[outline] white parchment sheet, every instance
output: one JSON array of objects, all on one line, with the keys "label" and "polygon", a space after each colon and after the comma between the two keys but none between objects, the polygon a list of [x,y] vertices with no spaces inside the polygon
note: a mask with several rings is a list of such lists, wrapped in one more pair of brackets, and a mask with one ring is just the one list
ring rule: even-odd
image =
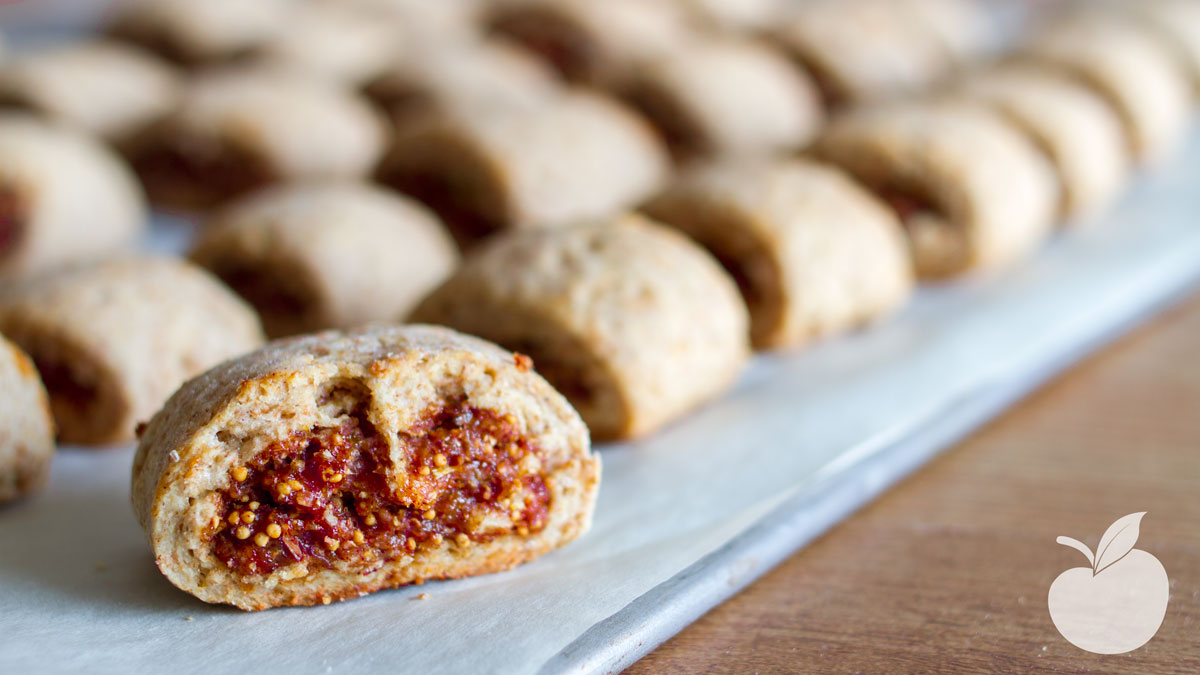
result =
[{"label": "white parchment sheet", "polygon": [[[324,607],[275,610],[251,614],[204,604],[175,589],[159,575],[128,503],[130,447],[91,452],[65,447],[56,458],[48,491],[0,512],[0,673],[55,672],[340,672],[484,673],[606,669],[626,664],[945,445],[954,434],[944,430],[971,397],[993,390],[1019,391],[1200,279],[1200,137],[1185,157],[1139,182],[1111,217],[1088,228],[1058,235],[1036,259],[999,277],[925,289],[898,318],[868,333],[826,343],[801,354],[758,358],[734,392],[643,443],[603,447],[604,477],[593,530],[566,548],[509,573],[390,591]],[[178,246],[179,229],[159,229],[156,247]],[[754,547],[755,555],[738,557],[738,546]]]}]

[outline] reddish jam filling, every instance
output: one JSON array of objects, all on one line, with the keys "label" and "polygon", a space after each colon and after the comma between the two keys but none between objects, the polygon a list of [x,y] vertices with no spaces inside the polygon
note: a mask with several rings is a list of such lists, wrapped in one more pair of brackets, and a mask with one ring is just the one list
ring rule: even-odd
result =
[{"label": "reddish jam filling", "polygon": [[311,302],[301,293],[289,287],[289,283],[296,283],[291,279],[279,278],[263,269],[242,265],[227,260],[218,263],[213,270],[216,275],[256,309],[260,315],[267,333],[271,336],[284,336],[304,331],[306,327],[306,316]]},{"label": "reddish jam filling", "polygon": [[408,486],[393,490],[383,468],[390,465],[387,445],[361,414],[337,428],[317,429],[275,442],[249,465],[235,469],[213,540],[214,554],[234,571],[244,576],[263,575],[296,562],[307,561],[309,570],[327,568],[342,560],[365,574],[396,558],[449,542],[460,547],[514,533],[523,537],[545,528],[551,498],[543,472],[522,469],[537,452],[509,418],[459,402],[430,412],[398,439],[403,454],[409,458],[408,475],[398,479]]},{"label": "reddish jam filling", "polygon": [[19,195],[13,190],[0,186],[0,258],[2,258],[16,246],[23,233],[26,214],[26,207]]}]

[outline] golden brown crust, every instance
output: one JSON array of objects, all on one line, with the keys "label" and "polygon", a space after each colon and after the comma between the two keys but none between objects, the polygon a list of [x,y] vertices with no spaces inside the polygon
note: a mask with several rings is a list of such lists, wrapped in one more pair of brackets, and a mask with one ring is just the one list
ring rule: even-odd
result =
[{"label": "golden brown crust", "polygon": [[480,336],[533,357],[534,366],[572,401],[597,439],[624,438],[647,434],[724,391],[736,379],[749,353],[747,313],[733,282],[709,255],[682,235],[639,217],[631,216],[561,229],[514,233],[498,238],[467,259],[457,273],[418,307],[413,320],[447,325]]},{"label": "golden brown crust", "polygon": [[724,162],[692,170],[647,206],[648,214],[687,233],[720,259],[738,282],[750,311],[753,345],[760,349],[791,348],[822,336],[840,333],[886,316],[904,304],[913,290],[913,273],[907,245],[899,220],[883,204],[837,169],[802,160]]},{"label": "golden brown crust", "polygon": [[[186,383],[147,425],[134,460],[132,494],[134,508],[152,546],[159,569],[173,584],[205,601],[227,603],[249,611],[285,605],[315,605],[427,579],[459,577],[507,569],[567,543],[589,529],[599,481],[600,459],[591,453],[586,428],[564,399],[539,377],[520,366],[514,355],[480,340],[435,327],[409,326],[364,329],[347,333],[326,333],[272,343],[260,350],[224,364]],[[542,463],[550,477],[552,503],[546,528],[526,536],[511,534],[462,546],[450,540],[421,548],[365,574],[346,566],[308,570],[301,562],[261,577],[241,578],[215,557],[209,543],[220,492],[231,484],[231,471],[252,461],[271,442],[297,432],[339,424],[347,409],[325,402],[330,388],[353,385],[356,399],[389,447],[388,481],[400,481],[411,460],[396,439],[432,407],[463,397],[474,407],[511,415],[525,436],[538,446]]]},{"label": "golden brown crust", "polygon": [[132,439],[136,423],[149,417],[181,382],[216,363],[262,344],[261,328],[253,311],[209,274],[186,262],[163,258],[131,258],[106,261],[64,270],[29,281],[0,297],[0,329],[27,352],[38,366],[49,390],[61,441],[90,444],[113,443]]},{"label": "golden brown crust", "polygon": [[0,335],[0,504],[23,497],[41,488],[47,479],[54,450],[54,428],[45,391],[32,363],[24,353]]},{"label": "golden brown crust", "polygon": [[255,193],[223,210],[203,229],[190,257],[217,275],[258,309],[268,335],[274,337],[397,319],[406,315],[421,298],[445,279],[458,263],[458,252],[452,239],[433,215],[413,201],[379,188],[351,182],[310,181],[284,184]]}]

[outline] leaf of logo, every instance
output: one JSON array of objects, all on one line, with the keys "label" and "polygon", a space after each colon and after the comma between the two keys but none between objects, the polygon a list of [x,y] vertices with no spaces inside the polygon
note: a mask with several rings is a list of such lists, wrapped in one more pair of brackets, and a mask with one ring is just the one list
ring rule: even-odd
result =
[{"label": "leaf of logo", "polygon": [[1094,565],[1094,574],[1098,574],[1108,567],[1117,562],[1131,551],[1136,543],[1140,533],[1140,523],[1146,512],[1139,512],[1124,516],[1113,523],[1107,530],[1100,540],[1097,549],[1096,559]]}]

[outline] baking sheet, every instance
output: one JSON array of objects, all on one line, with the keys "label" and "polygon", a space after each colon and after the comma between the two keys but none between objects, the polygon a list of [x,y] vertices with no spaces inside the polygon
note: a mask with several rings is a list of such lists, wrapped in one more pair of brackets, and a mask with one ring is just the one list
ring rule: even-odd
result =
[{"label": "baking sheet", "polygon": [[[172,587],[156,570],[127,500],[131,447],[96,452],[64,448],[55,459],[49,489],[34,499],[0,510],[0,672],[214,672],[250,667],[265,672],[601,672],[628,664],[1058,369],[1198,281],[1200,270],[1200,135],[1178,162],[1140,181],[1112,216],[1088,228],[1059,235],[1035,259],[1000,276],[923,289],[910,307],[889,324],[794,355],[759,357],[733,392],[644,443],[604,446],[604,481],[592,532],[570,546],[509,573],[400,589],[326,607],[273,610],[254,614],[204,604]],[[185,239],[186,229],[161,224],[153,246],[174,249]]]}]

